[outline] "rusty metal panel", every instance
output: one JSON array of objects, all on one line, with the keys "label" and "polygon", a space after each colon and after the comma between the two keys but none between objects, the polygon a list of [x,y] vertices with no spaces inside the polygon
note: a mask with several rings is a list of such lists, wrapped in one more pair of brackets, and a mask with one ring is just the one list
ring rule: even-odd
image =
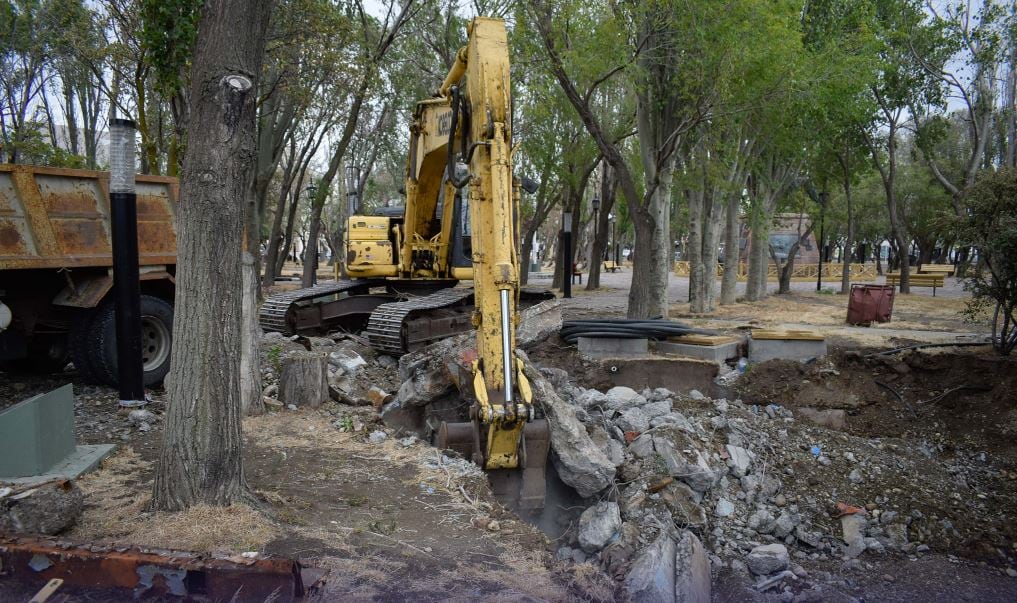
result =
[{"label": "rusty metal panel", "polygon": [[[28,269],[74,267],[107,267],[112,265],[108,193],[108,174],[103,172],[2,164],[0,168],[0,269]],[[175,264],[176,246],[175,207],[180,186],[175,178],[138,175],[137,180],[138,206],[139,256],[141,265]]]},{"label": "rusty metal panel", "polygon": [[184,597],[190,600],[297,601],[306,593],[304,577],[315,580],[322,576],[303,573],[300,564],[293,559],[257,556],[251,558],[236,556],[224,558],[190,552],[69,543],[47,538],[0,536],[0,573],[23,582],[42,582],[61,578],[66,584],[89,588],[114,588],[132,590],[134,597],[146,597],[163,594]]}]

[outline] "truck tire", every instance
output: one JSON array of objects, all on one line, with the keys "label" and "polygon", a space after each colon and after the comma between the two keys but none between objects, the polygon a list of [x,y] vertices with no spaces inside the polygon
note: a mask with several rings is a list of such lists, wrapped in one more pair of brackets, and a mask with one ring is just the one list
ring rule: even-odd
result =
[{"label": "truck tire", "polygon": [[[143,294],[140,299],[142,340],[142,353],[144,372],[143,382],[146,387],[162,383],[169,370],[172,340],[173,308],[171,304],[159,298]],[[118,381],[117,347],[115,321],[115,306],[110,300],[101,305],[91,327],[89,340],[98,375],[107,384],[116,386]]]},{"label": "truck tire", "polygon": [[90,342],[91,332],[96,313],[95,309],[82,309],[76,316],[68,336],[68,346],[72,362],[78,373],[81,380],[88,384],[100,384],[104,382],[97,369],[94,356],[92,355]]}]

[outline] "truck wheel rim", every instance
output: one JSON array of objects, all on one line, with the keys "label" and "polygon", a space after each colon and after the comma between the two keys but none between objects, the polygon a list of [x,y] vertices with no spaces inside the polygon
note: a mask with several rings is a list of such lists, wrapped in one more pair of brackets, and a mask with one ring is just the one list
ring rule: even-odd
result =
[{"label": "truck wheel rim", "polygon": [[143,368],[145,372],[155,370],[164,363],[170,352],[171,335],[166,325],[160,320],[151,316],[142,316],[141,321],[142,349]]}]

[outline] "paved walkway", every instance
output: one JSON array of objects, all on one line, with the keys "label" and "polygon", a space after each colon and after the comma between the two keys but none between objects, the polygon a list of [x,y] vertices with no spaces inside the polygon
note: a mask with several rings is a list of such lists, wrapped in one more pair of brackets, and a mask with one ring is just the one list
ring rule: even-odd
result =
[{"label": "paved walkway", "polygon": [[[621,272],[601,274],[601,291],[586,291],[586,274],[582,285],[577,283],[573,285],[573,300],[564,300],[566,307],[572,306],[588,309],[617,310],[623,311],[627,305],[627,295],[631,285],[632,269],[628,267]],[[680,277],[670,273],[668,283],[668,299],[673,304],[687,303],[689,294],[689,277]],[[967,296],[960,281],[952,277],[946,277],[945,286],[936,290],[936,297],[959,298]],[[816,281],[805,282],[797,281],[791,283],[791,290],[801,292],[816,292]],[[932,297],[933,289],[924,287],[914,287],[911,295]],[[831,282],[824,280],[822,288],[835,292],[840,291],[840,278]],[[547,286],[550,280],[537,278],[530,281],[531,286]],[[746,282],[739,282],[737,287],[738,295],[745,295]],[[772,294],[777,292],[778,284],[772,280],[768,285],[768,291]],[[878,277],[877,281],[871,281],[866,284],[885,284],[885,277]],[[720,283],[718,278],[717,287],[719,295]]]}]

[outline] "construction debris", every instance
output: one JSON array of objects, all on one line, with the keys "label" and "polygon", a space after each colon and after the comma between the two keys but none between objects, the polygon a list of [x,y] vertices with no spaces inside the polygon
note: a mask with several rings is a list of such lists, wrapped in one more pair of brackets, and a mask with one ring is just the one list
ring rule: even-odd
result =
[{"label": "construction debris", "polygon": [[66,480],[58,480],[30,487],[23,487],[19,490],[12,488],[3,488],[0,492],[0,533],[55,535],[75,525],[82,512],[84,497],[82,493],[73,482]]},{"label": "construction debris", "polygon": [[78,544],[46,539],[24,537],[20,538],[0,538],[0,565],[8,575],[21,582],[45,582],[59,578],[67,584],[86,587],[124,589],[126,597],[152,597],[163,595],[205,600],[279,601],[286,602],[299,600],[324,572],[305,569],[291,559],[265,557],[255,552],[223,558],[181,551],[143,550],[136,548]]}]

